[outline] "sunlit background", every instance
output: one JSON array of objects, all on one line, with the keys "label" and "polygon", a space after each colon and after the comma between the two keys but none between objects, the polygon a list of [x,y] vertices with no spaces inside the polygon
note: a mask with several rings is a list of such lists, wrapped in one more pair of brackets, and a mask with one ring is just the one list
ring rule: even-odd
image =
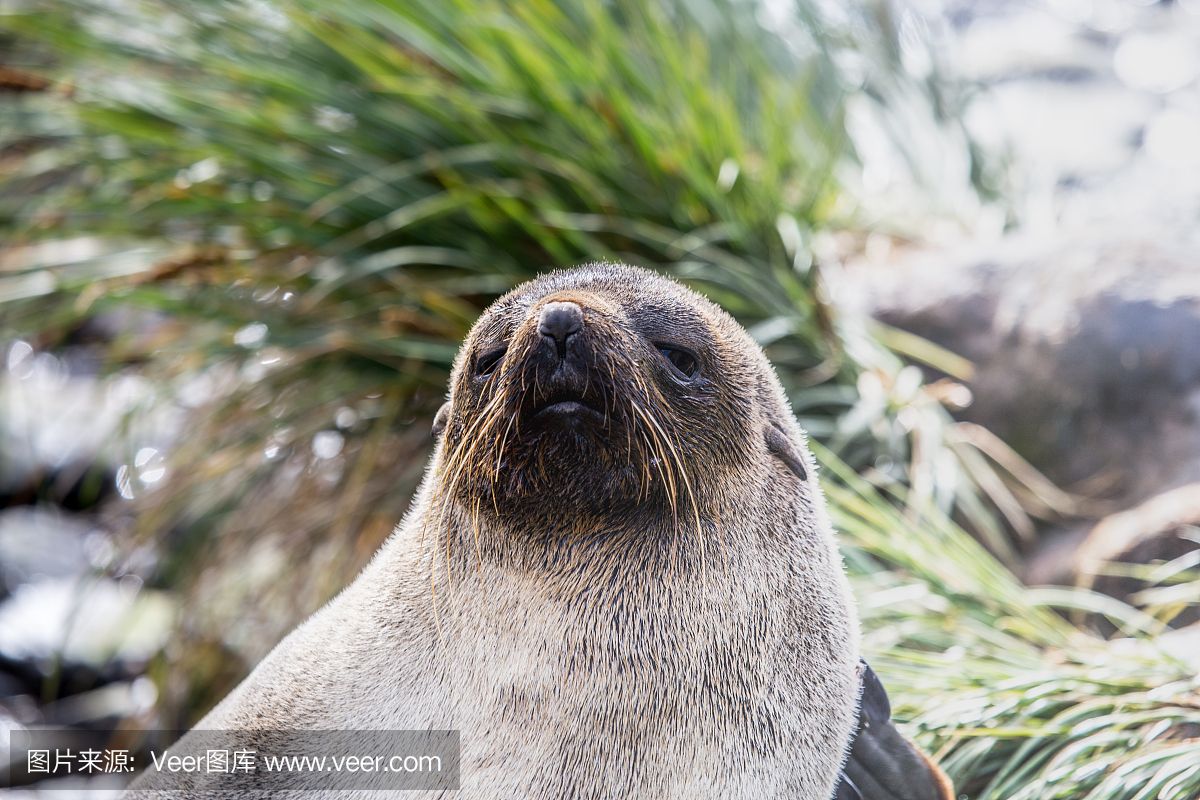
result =
[{"label": "sunlit background", "polygon": [[[0,672],[0,731],[47,724],[95,731],[172,729],[192,725],[293,627],[351,579],[401,518],[429,451],[429,427],[459,341],[491,298],[542,270],[605,257],[662,269],[721,302],[764,344],[814,444],[864,621],[864,649],[889,688],[897,716],[970,798],[1192,800],[1200,795],[1200,222],[1200,1],[1075,0],[841,3],[810,0],[327,0],[0,0]],[[83,793],[112,781],[63,779],[52,787]],[[46,784],[11,791],[41,797]]]}]

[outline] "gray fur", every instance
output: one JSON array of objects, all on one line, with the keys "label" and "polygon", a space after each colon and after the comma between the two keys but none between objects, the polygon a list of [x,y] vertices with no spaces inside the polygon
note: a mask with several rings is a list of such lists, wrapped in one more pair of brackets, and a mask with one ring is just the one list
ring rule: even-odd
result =
[{"label": "gray fur", "polygon": [[[196,727],[204,729],[461,729],[463,798],[613,797],[828,800],[843,758],[857,703],[858,630],[850,596],[809,453],[777,379],[761,350],[727,314],[692,291],[653,273],[619,265],[597,264],[551,274],[516,289],[485,312],[463,346],[452,378],[449,407],[439,414],[438,444],[410,513],[356,581],[288,637]],[[607,514],[587,506],[590,486],[608,480],[610,465],[566,476],[560,489],[548,492],[544,475],[522,501],[473,503],[471,482],[459,494],[445,491],[443,469],[487,396],[468,375],[475,351],[505,335],[520,343],[538,306],[552,298],[582,303],[602,347],[625,353],[648,380],[661,380],[654,350],[633,333],[641,309],[654,307],[677,326],[703,326],[706,395],[657,410],[678,439],[693,498],[670,514],[646,500],[653,513]]]}]

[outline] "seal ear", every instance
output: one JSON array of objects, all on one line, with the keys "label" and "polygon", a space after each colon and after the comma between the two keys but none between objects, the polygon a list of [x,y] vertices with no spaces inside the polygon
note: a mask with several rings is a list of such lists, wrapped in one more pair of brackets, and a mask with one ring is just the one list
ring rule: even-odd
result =
[{"label": "seal ear", "polygon": [[434,438],[439,437],[444,431],[448,424],[452,408],[450,401],[446,401],[440,407],[435,416],[432,428],[432,434]]},{"label": "seal ear", "polygon": [[772,421],[767,423],[764,427],[764,438],[768,451],[777,457],[802,481],[807,481],[808,475],[803,457],[791,439],[778,424]]}]

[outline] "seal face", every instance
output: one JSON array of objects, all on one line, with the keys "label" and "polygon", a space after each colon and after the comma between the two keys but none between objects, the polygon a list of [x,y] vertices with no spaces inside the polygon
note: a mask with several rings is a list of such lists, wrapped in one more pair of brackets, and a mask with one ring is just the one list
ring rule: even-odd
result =
[{"label": "seal face", "polygon": [[[627,266],[600,265],[542,277],[503,297],[484,313],[464,345],[453,377],[451,398],[443,417],[443,487],[459,501],[498,520],[525,526],[569,506],[573,516],[583,512],[597,527],[636,520],[653,530],[663,519],[712,519],[724,500],[718,488],[748,470],[764,447],[756,405],[761,396],[775,402],[764,378],[774,379],[757,348],[725,312],[668,279]],[[746,351],[757,355],[747,364]]]}]

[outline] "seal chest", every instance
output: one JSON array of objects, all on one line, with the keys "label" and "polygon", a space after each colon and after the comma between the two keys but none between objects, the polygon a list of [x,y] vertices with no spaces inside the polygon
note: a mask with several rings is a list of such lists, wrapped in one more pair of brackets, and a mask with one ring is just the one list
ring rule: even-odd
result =
[{"label": "seal chest", "polygon": [[459,729],[462,735],[462,797],[830,798],[854,724],[858,687],[858,634],[849,593],[804,439],[769,363],[753,340],[723,310],[671,280],[630,266],[598,264],[542,276],[501,298],[480,317],[461,349],[435,430],[438,444],[410,513],[359,579],[283,642],[199,728]]}]

